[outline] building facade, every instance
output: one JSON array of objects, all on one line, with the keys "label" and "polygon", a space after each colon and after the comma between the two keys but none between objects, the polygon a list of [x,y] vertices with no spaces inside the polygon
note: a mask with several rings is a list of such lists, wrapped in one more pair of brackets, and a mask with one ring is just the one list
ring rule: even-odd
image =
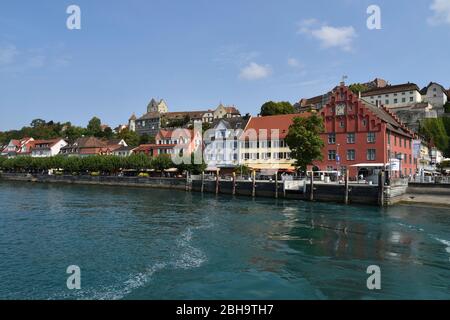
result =
[{"label": "building facade", "polygon": [[9,158],[13,158],[17,156],[29,156],[31,155],[31,151],[34,145],[35,144],[33,144],[35,140],[32,138],[23,138],[19,140],[14,139],[10,141],[6,147],[2,150],[1,155]]},{"label": "building facade", "polygon": [[182,127],[191,127],[195,122],[208,123],[213,123],[214,120],[218,119],[239,117],[241,116],[239,110],[234,106],[225,106],[221,104],[213,110],[188,111],[170,112],[168,107],[164,100],[158,102],[152,98],[152,100],[147,107],[147,113],[138,118],[134,114],[129,118],[128,127],[130,131],[136,132],[140,135],[144,135],[155,136],[161,128]]},{"label": "building facade", "polygon": [[286,137],[295,117],[305,117],[310,115],[307,113],[302,113],[298,114],[294,114],[259,117],[252,117],[248,122],[243,133],[239,139],[240,146],[239,149],[239,164],[244,165],[256,170],[263,172],[272,173],[275,171],[295,171],[294,164],[295,160],[291,158],[291,151],[285,141]]},{"label": "building facade", "polygon": [[240,145],[239,138],[243,133],[248,121],[249,120],[239,117],[234,118],[220,119],[215,121],[212,129],[208,130],[205,134],[205,138],[204,143],[205,143],[204,158],[208,166],[208,170],[218,169],[233,168],[239,165]]},{"label": "building facade", "polygon": [[311,169],[327,171],[335,171],[343,173],[348,169],[350,177],[367,176],[375,174],[374,170],[388,169],[393,177],[407,176],[415,174],[417,161],[413,157],[412,147],[413,133],[392,113],[387,108],[371,104],[361,99],[342,83],[329,102],[322,110],[321,114],[324,120],[325,130],[323,137],[325,145],[322,161],[316,161]]},{"label": "building facade", "polygon": [[416,84],[412,83],[404,83],[406,84],[392,85],[388,85],[384,87],[370,89],[366,91],[361,94],[363,100],[374,105],[383,105],[388,108],[396,106],[405,106],[413,104],[422,102],[422,96],[419,88]]},{"label": "building facade", "polygon": [[61,148],[60,154],[66,156],[77,156],[82,157],[96,155],[112,155],[114,151],[120,148],[128,146],[124,140],[117,139],[111,140],[102,140],[95,137],[83,137],[78,139],[73,143],[65,146]]},{"label": "building facade", "polygon": [[34,157],[50,157],[58,155],[60,152],[61,148],[65,147],[68,143],[64,140],[59,138],[55,139],[45,140],[36,140],[34,141],[34,145],[31,151],[31,156]]},{"label": "building facade", "polygon": [[444,106],[449,100],[448,94],[446,89],[441,85],[437,83],[431,82],[427,87],[423,88],[421,92],[424,102],[428,103],[433,106],[439,116],[445,113]]}]

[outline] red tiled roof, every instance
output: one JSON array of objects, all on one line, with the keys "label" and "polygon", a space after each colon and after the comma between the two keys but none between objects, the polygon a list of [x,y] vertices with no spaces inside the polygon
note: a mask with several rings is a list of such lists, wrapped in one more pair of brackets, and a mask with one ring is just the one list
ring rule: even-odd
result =
[{"label": "red tiled roof", "polygon": [[35,140],[30,143],[33,149],[34,148],[39,148],[36,146],[41,145],[48,144],[48,147],[52,147],[53,146],[58,142],[62,140],[61,138],[54,138],[56,139],[40,140]]},{"label": "red tiled roof", "polygon": [[[175,129],[161,129],[156,136],[156,140],[163,138],[162,139],[178,138],[182,136],[187,137],[191,137],[192,139],[194,135],[194,131],[189,129],[182,128],[179,128]],[[176,136],[173,136],[176,131]]]},{"label": "red tiled roof", "polygon": [[376,88],[363,92],[361,96],[364,97],[393,93],[405,91],[420,91],[419,87],[414,83],[404,83],[406,84],[393,85],[389,85],[385,87],[380,88]]},{"label": "red tiled roof", "polygon": [[[297,117],[307,117],[311,115],[310,113],[304,113],[290,114],[284,115],[280,115],[261,117],[252,117],[249,121],[245,129],[244,133],[241,137],[241,140],[248,138],[252,138],[252,132],[256,131],[256,135],[264,134],[259,130],[263,130],[263,132],[267,132],[267,138],[271,138],[272,130],[277,130],[278,130],[279,138],[284,139],[288,133],[289,129],[293,122],[293,119]],[[277,131],[272,132],[276,134]]]},{"label": "red tiled roof", "polygon": [[236,107],[232,106],[230,107],[225,107],[225,108],[227,112],[227,113],[232,114],[240,114],[239,110]]}]

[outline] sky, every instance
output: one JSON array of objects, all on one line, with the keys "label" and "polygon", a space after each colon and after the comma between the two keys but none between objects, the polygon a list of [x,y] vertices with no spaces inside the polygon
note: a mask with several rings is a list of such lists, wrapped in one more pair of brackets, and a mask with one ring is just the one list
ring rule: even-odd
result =
[{"label": "sky", "polygon": [[[450,0],[327,0],[304,1],[298,0],[76,0],[1,0],[0,5],[0,131],[19,129],[37,118],[84,125],[95,115],[113,128],[119,124],[126,124],[131,114],[143,115],[151,98],[165,99],[171,111],[204,110],[216,108],[220,103],[237,106],[242,113],[258,114],[261,104],[269,100],[297,102],[301,99],[325,93],[338,84],[344,75],[348,76],[347,83],[371,81],[378,76],[392,83],[416,82],[422,88],[432,80],[450,88]],[[70,5],[77,5],[81,11],[81,29],[69,30],[66,23],[70,15],[66,11]],[[367,8],[372,4],[380,7],[381,29],[369,29]]]}]

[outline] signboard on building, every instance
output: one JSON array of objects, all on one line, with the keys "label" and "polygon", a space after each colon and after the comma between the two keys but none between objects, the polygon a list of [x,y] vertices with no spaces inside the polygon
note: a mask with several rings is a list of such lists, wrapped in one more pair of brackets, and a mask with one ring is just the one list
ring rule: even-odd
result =
[{"label": "signboard on building", "polygon": [[395,159],[390,159],[390,162],[388,164],[388,170],[393,171],[400,171],[400,161],[401,160],[393,158]]},{"label": "signboard on building", "polygon": [[420,158],[421,141],[422,140],[413,140],[413,147],[412,149],[413,153],[413,157],[416,158]]}]

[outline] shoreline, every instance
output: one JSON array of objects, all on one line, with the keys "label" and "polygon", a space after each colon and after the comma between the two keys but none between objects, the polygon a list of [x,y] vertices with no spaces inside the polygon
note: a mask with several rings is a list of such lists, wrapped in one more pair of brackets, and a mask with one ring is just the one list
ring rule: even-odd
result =
[{"label": "shoreline", "polygon": [[[309,201],[309,185],[300,190],[285,190],[283,183],[263,181],[257,181],[254,186],[252,181],[237,181],[234,186],[232,181],[214,181],[210,180],[200,181],[195,180],[191,181],[185,178],[147,177],[88,176],[57,176],[25,174],[0,173],[0,181],[4,181],[61,184],[93,185],[173,190],[221,195],[232,195],[259,198],[266,198]],[[386,207],[395,205],[450,209],[450,188],[424,188],[410,187],[403,194],[396,196],[387,203]],[[351,189],[349,205],[364,205],[377,206],[378,187],[361,185],[362,186],[353,185]],[[313,202],[335,203],[344,204],[343,191],[344,186],[338,185],[328,185],[314,184],[314,191],[315,197]]]}]

